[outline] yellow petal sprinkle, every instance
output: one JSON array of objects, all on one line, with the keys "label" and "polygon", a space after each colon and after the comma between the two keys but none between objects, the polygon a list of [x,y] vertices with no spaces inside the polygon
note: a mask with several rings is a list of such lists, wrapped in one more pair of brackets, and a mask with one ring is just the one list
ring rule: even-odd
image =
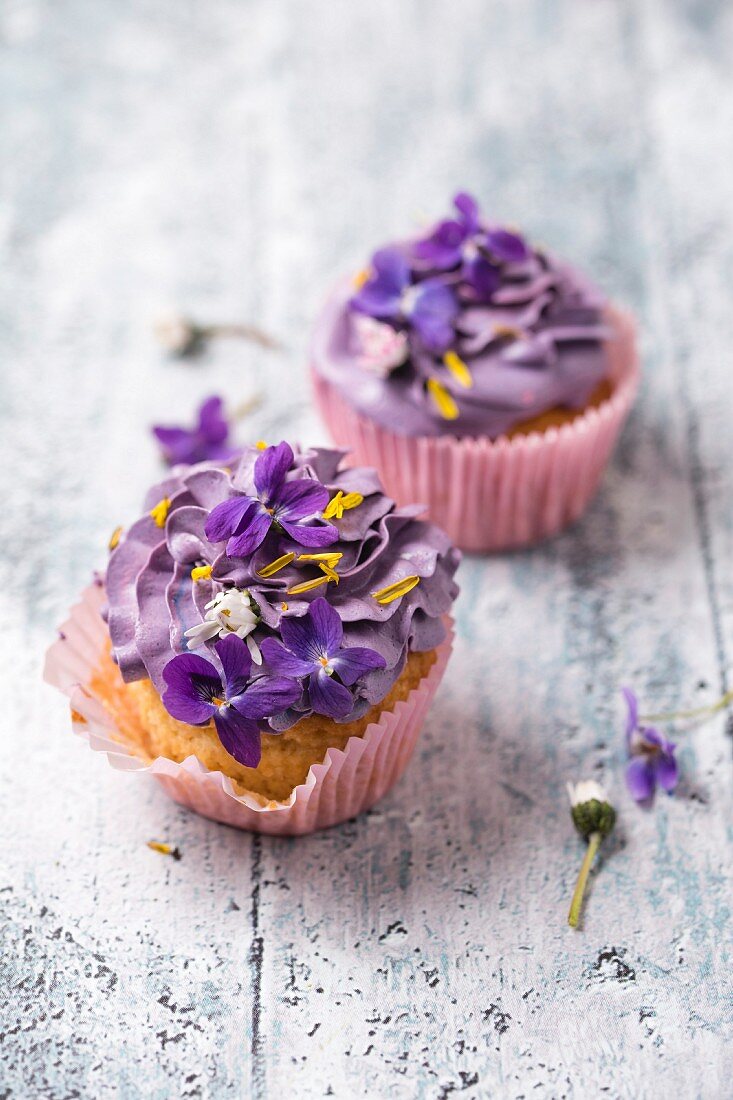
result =
[{"label": "yellow petal sprinkle", "polygon": [[210,578],[212,573],[212,565],[195,566],[191,571],[191,579],[196,582]]},{"label": "yellow petal sprinkle", "polygon": [[344,494],[342,490],[338,490],[334,497],[330,500],[323,512],[323,518],[327,520],[333,518],[340,518],[343,514],[343,507],[342,502]]},{"label": "yellow petal sprinkle", "polygon": [[294,552],[289,552],[269,563],[257,571],[257,575],[262,578],[267,578],[273,575],[292,562],[296,556]]},{"label": "yellow petal sprinkle", "polygon": [[176,860],[181,860],[181,855],[180,850],[176,847],[164,842],[154,841],[148,841],[147,846],[152,850],[167,856],[171,856]]},{"label": "yellow petal sprinkle", "polygon": [[159,528],[164,528],[171,502],[169,498],[165,497],[154,506],[149,513]]},{"label": "yellow petal sprinkle", "polygon": [[326,552],[324,553],[298,554],[298,562],[302,562],[324,563],[328,565],[333,569],[343,556],[342,552]]},{"label": "yellow petal sprinkle", "polygon": [[444,354],[443,361],[446,367],[459,384],[468,389],[473,386],[473,378],[467,365],[456,352],[450,350]]},{"label": "yellow petal sprinkle", "polygon": [[324,562],[325,563],[320,563],[319,567],[326,576],[329,581],[334,581],[337,585],[341,579],[333,567],[329,564]]},{"label": "yellow petal sprinkle", "polygon": [[454,399],[445,387],[437,380],[433,378],[428,378],[427,383],[428,391],[433,399],[438,410],[443,418],[450,420],[456,419],[459,415],[459,409]]},{"label": "yellow petal sprinkle", "polygon": [[368,268],[365,268],[358,271],[353,278],[353,285],[358,291],[369,279],[372,271]]},{"label": "yellow petal sprinkle", "polygon": [[288,589],[286,594],[295,595],[310,591],[324,584],[327,584],[329,580],[328,576],[323,575],[312,580],[300,583]]},{"label": "yellow petal sprinkle", "polygon": [[113,551],[119,544],[123,531],[123,527],[118,525],[114,530],[109,540],[108,545],[109,551]]},{"label": "yellow petal sprinkle", "polygon": [[405,595],[420,583],[420,577],[416,575],[411,575],[371,594],[379,604],[384,606]]},{"label": "yellow petal sprinkle", "polygon": [[262,440],[258,440],[255,445],[257,449],[262,451],[267,448],[267,443]]},{"label": "yellow petal sprinkle", "polygon": [[358,506],[362,503],[364,498],[362,494],[355,492],[344,494],[342,490],[339,490],[326,507],[323,513],[323,519],[342,518],[344,511],[352,509]]},{"label": "yellow petal sprinkle", "polygon": [[281,605],[281,610],[284,612],[288,610],[288,605],[286,602],[282,602]]}]

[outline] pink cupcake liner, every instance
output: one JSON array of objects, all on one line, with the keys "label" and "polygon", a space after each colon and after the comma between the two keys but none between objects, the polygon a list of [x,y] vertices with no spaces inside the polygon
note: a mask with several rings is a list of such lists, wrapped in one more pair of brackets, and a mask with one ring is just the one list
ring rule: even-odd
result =
[{"label": "pink cupcake liner", "polygon": [[236,794],[229,777],[205,768],[194,755],[179,763],[160,756],[148,764],[135,755],[133,744],[95,693],[92,680],[107,651],[109,636],[100,611],[107,597],[102,586],[91,586],[83,591],[80,603],[75,605],[47,654],[43,678],[70,698],[73,731],[87,740],[93,750],[105,753],[112,767],[141,775],[152,775],[175,801],[211,819],[243,829],[275,835],[301,835],[342,822],[373,806],[400,778],[410,759],[426,713],[445,671],[454,638],[452,620],[446,617],[447,636],[436,652],[436,659],[429,672],[408,697],[367,727],[363,736],[350,738],[344,750],[329,748],[322,763],[312,765],[305,782],[294,789],[287,801],[262,804],[254,794]]},{"label": "pink cupcake liner", "polygon": [[553,535],[578,518],[591,501],[635,397],[639,381],[634,322],[628,314],[614,307],[608,314],[616,338],[608,343],[614,391],[609,399],[562,426],[508,439],[403,436],[390,431],[356,411],[316,370],[312,371],[316,404],[335,444],[349,448],[349,464],[377,467],[387,493],[400,504],[424,503],[430,517],[464,550],[477,552],[494,551],[523,547]]}]

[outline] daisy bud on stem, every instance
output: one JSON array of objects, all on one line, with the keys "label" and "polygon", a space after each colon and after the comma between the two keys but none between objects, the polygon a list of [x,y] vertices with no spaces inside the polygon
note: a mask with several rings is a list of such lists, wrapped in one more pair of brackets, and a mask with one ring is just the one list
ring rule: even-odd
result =
[{"label": "daisy bud on stem", "polygon": [[567,786],[571,807],[571,816],[576,829],[588,845],[578,876],[568,917],[568,923],[573,929],[577,927],[589,874],[601,843],[612,832],[616,819],[616,813],[603,788],[596,781],[589,780]]}]

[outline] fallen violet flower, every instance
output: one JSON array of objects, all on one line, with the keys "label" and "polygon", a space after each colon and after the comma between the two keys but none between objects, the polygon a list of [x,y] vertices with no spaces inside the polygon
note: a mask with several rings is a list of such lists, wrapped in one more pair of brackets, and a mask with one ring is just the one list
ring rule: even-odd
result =
[{"label": "fallen violet flower", "polygon": [[637,696],[632,689],[625,687],[621,691],[627,705],[626,741],[631,759],[627,767],[626,779],[629,790],[633,798],[640,802],[651,798],[658,785],[670,793],[675,789],[679,778],[678,767],[675,757],[676,745],[657,729],[647,723],[682,721],[709,718],[733,704],[733,690],[727,690],[716,702],[690,709],[639,716]]},{"label": "fallen violet flower", "polygon": [[313,477],[288,481],[284,479],[294,464],[294,454],[287,441],[267,448],[259,456],[254,465],[254,483],[258,494],[256,498],[243,494],[236,495],[214,507],[208,517],[205,527],[206,537],[213,543],[227,541],[226,552],[231,557],[247,557],[261,545],[273,525],[300,545],[319,548],[329,545],[339,538],[338,529],[322,519],[322,513],[329,503],[329,490]]},{"label": "fallen violet flower", "polygon": [[257,767],[261,756],[261,739],[258,721],[281,714],[301,695],[300,686],[292,680],[281,677],[265,676],[250,680],[252,661],[245,642],[231,633],[213,646],[221,662],[223,675],[213,663],[194,653],[177,654],[164,668],[163,675],[167,688],[161,699],[171,716],[190,725],[206,725],[213,719],[220,741],[227,752],[244,766]]},{"label": "fallen violet flower", "polygon": [[163,456],[168,465],[193,464],[204,461],[227,461],[236,450],[229,441],[230,425],[223,411],[223,403],[221,397],[215,395],[206,399],[199,408],[197,422],[192,429],[174,426],[155,425],[151,430],[160,444]]},{"label": "fallen violet flower", "polygon": [[616,819],[616,813],[604,789],[596,781],[588,780],[573,785],[568,783],[567,788],[571,806],[571,816],[576,829],[587,843],[587,849],[578,876],[567,921],[571,927],[577,928],[589,874],[601,843],[613,830]]},{"label": "fallen violet flower", "polygon": [[678,766],[675,756],[676,745],[668,739],[662,732],[651,726],[642,725],[639,718],[637,696],[629,687],[623,687],[622,693],[627,705],[626,742],[630,759],[626,769],[626,783],[632,797],[639,803],[652,798],[658,785],[670,794],[675,788],[679,777]]},{"label": "fallen violet flower", "polygon": [[300,617],[282,617],[280,624],[283,643],[268,637],[262,642],[261,649],[267,668],[280,676],[307,681],[311,705],[315,712],[333,718],[345,717],[353,709],[354,699],[349,689],[361,676],[376,669],[383,669],[386,663],[382,656],[368,647],[343,647],[343,626],[339,614],[323,597],[318,597],[310,606],[307,613]]}]

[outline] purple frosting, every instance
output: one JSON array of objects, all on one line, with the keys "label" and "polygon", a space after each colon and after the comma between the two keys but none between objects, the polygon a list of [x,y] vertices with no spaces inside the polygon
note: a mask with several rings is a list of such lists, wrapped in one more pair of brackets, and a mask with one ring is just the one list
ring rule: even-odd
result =
[{"label": "purple frosting", "polygon": [[[606,299],[587,278],[563,262],[526,244],[522,238],[479,221],[473,227],[459,220],[440,223],[425,237],[392,246],[375,254],[366,288],[358,288],[351,278],[341,283],[328,299],[315,327],[311,358],[315,370],[337,388],[357,410],[397,434],[499,437],[517,424],[556,407],[582,409],[610,369],[606,341],[612,336],[605,319]],[[437,339],[433,300],[440,282],[453,294],[454,310],[442,301]],[[454,406],[448,418],[435,399],[435,382]],[[410,286],[401,286],[400,256],[409,271]],[[447,358],[460,358],[459,373],[445,364]],[[379,331],[388,335],[377,353],[372,345],[381,343]],[[420,299],[421,288],[430,283],[430,294]],[[483,267],[476,279],[476,255]]]},{"label": "purple frosting", "polygon": [[[107,617],[114,657],[126,682],[149,677],[161,696],[166,688],[162,670],[175,655],[189,651],[185,631],[202,623],[207,602],[230,587],[247,590],[257,605],[260,621],[251,638],[258,645],[267,637],[279,638],[282,617],[304,615],[312,601],[323,596],[337,610],[344,626],[344,645],[368,647],[383,656],[386,668],[370,671],[354,687],[354,710],[339,721],[353,721],[385,697],[405,666],[408,652],[432,650],[444,637],[443,617],[458,594],[454,574],[461,556],[441,530],[417,518],[420,507],[399,508],[384,494],[375,470],[343,467],[344,451],[323,449],[297,450],[287,481],[316,477],[331,493],[359,494],[364,500],[328,521],[338,529],[338,540],[323,550],[341,555],[337,565],[338,583],[329,582],[300,595],[288,595],[288,589],[322,575],[317,564],[295,560],[265,580],[256,574],[286,552],[309,553],[309,548],[292,542],[273,528],[255,552],[244,558],[228,558],[224,543],[209,543],[204,528],[213,507],[243,492],[255,496],[254,464],[261,450],[246,448],[228,469],[206,463],[179,469],[147,494],[144,515],[130,527],[110,557],[105,582],[108,601]],[[409,576],[421,578],[407,594],[383,604],[372,595]],[[306,695],[289,714],[268,720],[271,729],[283,729],[311,711]],[[166,497],[169,505],[163,528],[149,513]],[[211,565],[211,577],[193,581],[191,568]],[[199,652],[209,658],[216,639],[210,640]]]}]

